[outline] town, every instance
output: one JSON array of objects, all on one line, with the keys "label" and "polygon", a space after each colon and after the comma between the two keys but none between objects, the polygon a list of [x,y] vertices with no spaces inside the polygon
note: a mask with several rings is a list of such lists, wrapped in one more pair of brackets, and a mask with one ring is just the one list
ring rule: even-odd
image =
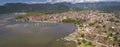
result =
[{"label": "town", "polygon": [[64,39],[68,41],[72,41],[76,42],[77,47],[119,47],[120,45],[120,40],[119,36],[120,38],[119,32],[120,34],[119,30],[120,32],[120,19],[117,18],[113,15],[115,14],[109,13],[103,13],[99,11],[95,11],[91,10],[89,11],[82,11],[76,12],[78,11],[72,11],[60,13],[51,14],[36,16],[30,16],[24,20],[28,19],[27,20],[27,21],[32,22],[43,22],[58,23],[68,23],[75,24],[77,28],[75,32],[64,38]]}]

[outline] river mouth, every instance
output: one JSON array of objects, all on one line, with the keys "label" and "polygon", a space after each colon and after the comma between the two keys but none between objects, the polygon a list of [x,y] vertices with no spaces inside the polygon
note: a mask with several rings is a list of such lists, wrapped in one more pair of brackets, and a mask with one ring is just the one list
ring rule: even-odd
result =
[{"label": "river mouth", "polygon": [[61,38],[65,38],[64,37],[69,35],[69,34],[74,32],[76,28],[75,25],[71,24],[56,23],[19,23],[15,24],[12,24],[6,25],[2,28],[6,29],[5,33],[3,30],[0,30],[2,34],[0,36],[1,40],[0,38],[0,47],[49,47],[47,46],[52,47],[64,47],[64,45],[65,41],[61,40]]}]

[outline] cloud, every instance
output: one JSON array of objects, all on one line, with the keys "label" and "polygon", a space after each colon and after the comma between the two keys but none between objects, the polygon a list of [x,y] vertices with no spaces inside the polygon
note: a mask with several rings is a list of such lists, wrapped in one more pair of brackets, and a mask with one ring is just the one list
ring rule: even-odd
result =
[{"label": "cloud", "polygon": [[70,2],[74,3],[87,2],[94,2],[107,1],[120,1],[120,0],[47,0],[47,2],[53,2],[51,3],[62,2]]},{"label": "cloud", "polygon": [[46,0],[45,2],[37,1],[31,1],[29,2],[23,2],[26,3],[31,4],[35,4],[46,3]]},{"label": "cloud", "polygon": [[32,4],[36,4],[41,2],[29,2]]},{"label": "cloud", "polygon": [[120,1],[120,0],[47,0],[42,2],[40,1],[32,1],[27,3],[33,4],[46,3],[47,2],[52,3],[65,2],[77,3],[86,2],[94,2],[107,1]]},{"label": "cloud", "polygon": [[47,2],[75,2],[73,3],[82,2],[94,2],[103,1],[101,0],[47,0]]}]

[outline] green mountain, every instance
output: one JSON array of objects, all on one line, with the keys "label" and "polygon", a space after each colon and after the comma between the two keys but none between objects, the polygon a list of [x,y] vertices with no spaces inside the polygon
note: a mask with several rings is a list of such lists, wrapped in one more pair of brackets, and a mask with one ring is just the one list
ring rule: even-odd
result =
[{"label": "green mountain", "polygon": [[42,4],[33,4],[19,3],[8,3],[2,6],[0,6],[0,13],[4,13],[19,12],[47,12],[51,13],[56,12],[63,12],[71,10],[71,8],[74,10],[80,10],[84,9],[93,10],[103,10],[107,12],[120,11],[119,7],[120,9],[120,2],[98,2],[88,3],[90,2],[82,3],[78,3],[74,4],[66,2],[61,2],[63,3],[58,3],[52,4],[48,3]]}]

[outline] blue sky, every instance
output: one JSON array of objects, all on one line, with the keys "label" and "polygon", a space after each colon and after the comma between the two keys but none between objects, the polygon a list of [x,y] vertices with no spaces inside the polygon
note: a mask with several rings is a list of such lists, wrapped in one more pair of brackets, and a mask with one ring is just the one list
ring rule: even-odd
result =
[{"label": "blue sky", "polygon": [[0,5],[2,5],[6,3],[33,3],[42,2],[46,2],[48,0],[0,0]]},{"label": "blue sky", "polygon": [[0,0],[0,5],[2,5],[6,3],[41,3],[50,2],[54,3],[59,2],[65,2],[63,1],[68,2],[76,3],[83,2],[93,2],[106,1],[120,1],[120,0]]}]

